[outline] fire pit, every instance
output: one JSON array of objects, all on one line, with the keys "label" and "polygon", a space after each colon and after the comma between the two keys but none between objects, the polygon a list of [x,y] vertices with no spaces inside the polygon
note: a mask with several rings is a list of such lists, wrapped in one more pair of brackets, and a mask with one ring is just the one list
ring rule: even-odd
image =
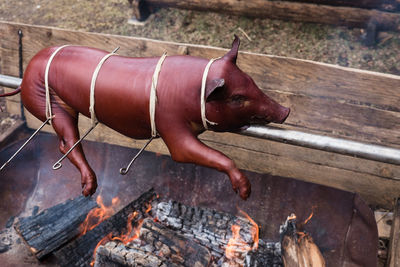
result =
[{"label": "fire pit", "polygon": [[[181,207],[196,207],[207,210],[211,209],[232,216],[241,216],[237,207],[246,212],[259,226],[259,236],[265,246],[274,250],[276,242],[280,241],[279,227],[291,213],[296,214],[298,222],[305,222],[312,212],[312,217],[304,226],[304,231],[308,232],[320,250],[328,266],[340,266],[353,263],[362,266],[376,266],[377,244],[378,240],[375,220],[372,212],[359,196],[354,194],[318,185],[270,175],[247,172],[254,189],[248,201],[242,201],[229,189],[229,181],[224,175],[213,170],[189,164],[174,163],[169,157],[147,152],[140,157],[128,177],[122,177],[117,174],[121,162],[126,162],[132,154],[132,149],[111,145],[86,141],[83,146],[98,176],[100,185],[99,193],[107,206],[115,196],[119,196],[118,210],[127,205],[133,200],[152,187],[160,194],[159,202],[168,203],[171,199],[178,202],[170,202]],[[38,265],[49,265],[58,264],[57,254],[64,248],[73,249],[79,244],[82,237],[62,246],[38,263],[17,236],[10,227],[10,219],[14,216],[25,217],[49,208],[68,199],[72,196],[78,196],[80,191],[77,172],[71,164],[65,164],[64,168],[58,172],[51,171],[51,164],[58,154],[53,148],[57,146],[57,139],[52,135],[40,134],[37,140],[21,153],[23,160],[16,160],[2,173],[1,186],[1,216],[2,237],[9,240],[9,249],[0,254],[0,259],[5,266]],[[1,161],[6,160],[22,142],[22,140],[4,149],[0,156]],[[151,225],[146,221],[144,229],[159,227]],[[99,254],[110,248],[111,244],[99,250]],[[91,261],[93,252],[86,248]],[[126,219],[120,223],[125,228]],[[158,218],[162,222],[159,208]]]}]

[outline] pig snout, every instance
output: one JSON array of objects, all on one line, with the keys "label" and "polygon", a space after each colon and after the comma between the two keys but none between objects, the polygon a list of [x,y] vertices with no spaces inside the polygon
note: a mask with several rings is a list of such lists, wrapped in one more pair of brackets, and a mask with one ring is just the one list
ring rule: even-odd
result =
[{"label": "pig snout", "polygon": [[269,98],[259,107],[261,107],[257,113],[257,115],[252,117],[253,118],[252,122],[257,124],[262,123],[260,124],[273,122],[274,123],[283,123],[289,115],[290,111],[290,109],[279,104],[273,100]]},{"label": "pig snout", "polygon": [[290,108],[284,107],[285,106],[280,106],[279,109],[279,111],[277,115],[276,119],[277,120],[271,121],[275,123],[279,123],[281,124],[286,120],[289,115],[290,111]]},{"label": "pig snout", "polygon": [[266,100],[262,106],[261,110],[259,114],[263,117],[265,122],[269,123],[270,122],[277,123],[281,123],[280,124],[284,122],[288,116],[290,112],[290,109],[279,104],[273,100],[269,98],[266,98]]}]

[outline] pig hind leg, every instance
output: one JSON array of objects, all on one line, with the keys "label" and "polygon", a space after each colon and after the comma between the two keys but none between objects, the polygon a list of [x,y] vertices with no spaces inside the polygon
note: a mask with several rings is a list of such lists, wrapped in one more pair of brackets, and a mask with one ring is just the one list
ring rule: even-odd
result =
[{"label": "pig hind leg", "polygon": [[[63,108],[58,106],[58,107],[53,108],[53,113],[55,116],[52,121],[52,125],[57,134],[59,138],[60,145],[59,146],[60,150],[64,155],[79,139],[79,131],[77,126],[78,120],[78,113],[72,110],[68,110],[68,112]],[[95,173],[89,165],[85,157],[81,144],[78,144],[71,152],[67,157],[80,171],[81,175],[82,194],[85,196],[91,195],[95,193],[97,186],[97,181]]]}]

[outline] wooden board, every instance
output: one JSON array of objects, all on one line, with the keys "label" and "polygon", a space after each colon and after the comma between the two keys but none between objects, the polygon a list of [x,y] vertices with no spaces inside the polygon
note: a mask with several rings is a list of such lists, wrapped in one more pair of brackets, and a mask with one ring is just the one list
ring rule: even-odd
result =
[{"label": "wooden board", "polygon": [[380,211],[376,211],[374,212],[376,223],[377,221],[378,232],[379,238],[389,239],[390,237],[393,221],[393,212],[385,211],[387,212]]},{"label": "wooden board", "polygon": [[164,6],[205,11],[220,12],[231,14],[263,18],[280,19],[307,22],[319,23],[357,27],[365,27],[371,20],[378,24],[380,29],[395,30],[400,30],[399,24],[400,20],[400,14],[360,8],[337,6],[333,6],[317,4],[286,1],[256,0],[188,0],[184,1],[172,0],[144,0],[148,5],[157,7]]},{"label": "wooden board", "polygon": [[388,267],[395,267],[400,266],[400,199],[397,199],[397,200],[394,207],[394,212],[393,219],[389,249]]},{"label": "wooden board", "polygon": [[[262,90],[273,98],[292,109],[291,115],[282,127],[301,131],[400,148],[400,107],[400,76],[365,71],[309,61],[290,58],[248,53],[240,53],[238,60],[239,67],[251,76]],[[358,192],[368,203],[390,208],[393,199],[400,195],[400,170],[399,166],[366,160],[254,138],[225,133],[225,134],[208,132],[200,136],[206,143],[233,158],[239,167],[247,170],[289,177],[331,186],[353,192]],[[226,50],[212,47],[159,41],[139,38],[72,31],[53,28],[2,22],[0,26],[0,35],[8,37],[1,43],[0,66],[4,74],[18,76],[18,29],[22,29],[24,36],[24,65],[41,49],[48,46],[70,43],[97,47],[111,51],[117,46],[121,46],[119,54],[131,56],[157,56],[166,51],[170,54],[185,54],[210,58],[221,56]],[[125,146],[140,148],[144,143],[123,136],[100,124],[88,137],[89,140],[107,142]],[[168,150],[160,139],[148,146],[150,151],[168,154]],[[27,114],[28,127],[37,128],[40,122],[31,115]],[[88,118],[80,117],[81,133],[89,127]],[[9,105],[14,106],[20,103],[9,101]],[[48,126],[45,131],[53,131]]]}]

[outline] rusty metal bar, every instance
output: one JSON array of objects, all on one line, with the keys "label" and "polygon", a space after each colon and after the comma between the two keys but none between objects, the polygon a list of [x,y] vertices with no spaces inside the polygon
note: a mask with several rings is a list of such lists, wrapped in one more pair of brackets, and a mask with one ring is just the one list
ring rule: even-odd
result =
[{"label": "rusty metal bar", "polygon": [[[325,136],[307,133],[299,131],[282,129],[268,126],[252,126],[247,129],[240,131],[239,134],[249,136],[275,141],[303,147],[357,157],[392,164],[400,165],[400,149],[383,146],[364,143],[360,142]],[[21,79],[12,76],[0,75],[0,86],[15,88],[19,86]]]}]

